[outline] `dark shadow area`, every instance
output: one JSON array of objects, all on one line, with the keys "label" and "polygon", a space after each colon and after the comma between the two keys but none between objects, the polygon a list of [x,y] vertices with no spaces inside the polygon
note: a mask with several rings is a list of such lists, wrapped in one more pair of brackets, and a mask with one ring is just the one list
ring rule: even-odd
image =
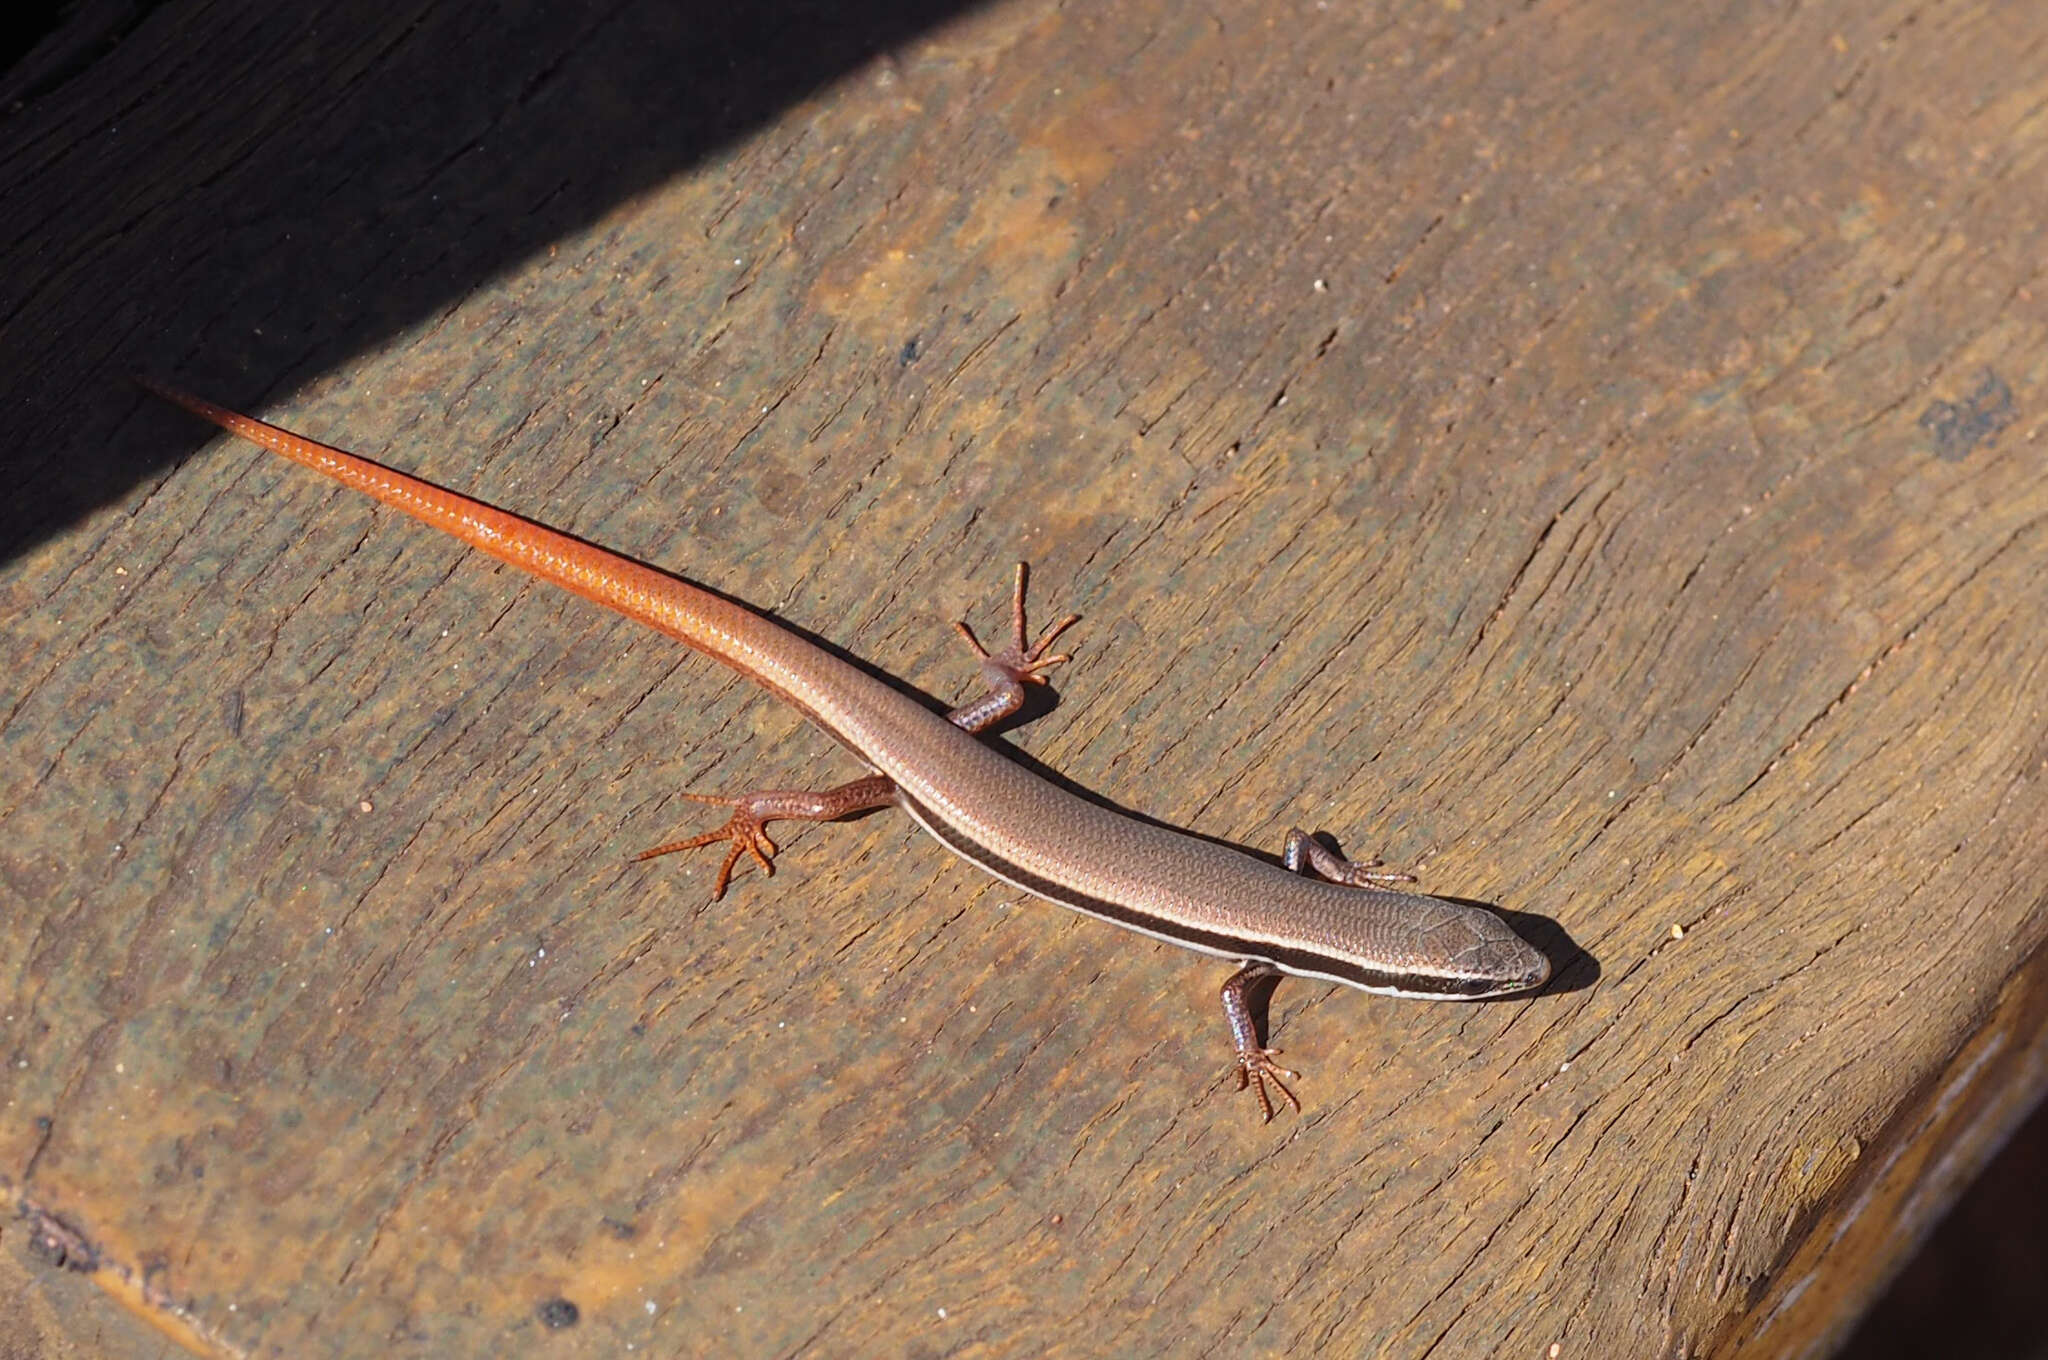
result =
[{"label": "dark shadow area", "polygon": [[[42,73],[14,71],[18,105],[0,124],[0,223],[7,265],[0,282],[0,397],[8,414],[4,451],[11,493],[0,501],[0,558],[10,559],[166,468],[160,428],[129,430],[138,399],[123,375],[148,371],[231,402],[254,403],[279,386],[303,381],[441,311],[494,275],[691,167],[813,92],[969,7],[967,0],[773,0],[753,4],[669,3],[348,3],[312,8],[230,0],[221,4],[79,6],[37,50],[68,53]],[[185,453],[208,437],[194,425]]]},{"label": "dark shadow area", "polygon": [[18,0],[9,7],[9,25],[0,26],[0,119],[13,114],[87,70],[93,62],[141,22],[149,12],[175,0]]},{"label": "dark shadow area", "polygon": [[2048,1265],[2048,1103],[2034,1112],[1942,1221],[1861,1322],[1839,1354],[1839,1360],[1900,1360],[1936,1355],[1968,1356],[1975,1360],[2048,1360],[2048,1316],[2041,1307]]}]

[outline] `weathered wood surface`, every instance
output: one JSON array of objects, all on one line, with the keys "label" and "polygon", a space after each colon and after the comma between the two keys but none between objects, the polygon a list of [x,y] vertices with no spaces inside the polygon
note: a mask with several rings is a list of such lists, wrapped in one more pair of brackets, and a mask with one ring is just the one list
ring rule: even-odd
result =
[{"label": "weathered wood surface", "polygon": [[[310,22],[270,5],[170,6],[0,126],[9,269],[0,361],[14,466],[0,724],[0,1182],[24,1217],[0,1225],[25,1353],[414,1354],[882,1354],[1785,1355],[1824,1349],[1994,1132],[2040,1090],[2048,855],[2048,488],[2039,416],[2048,387],[2048,10],[1994,3],[1179,5],[913,11],[865,58],[858,11],[691,20],[662,7],[361,6]],[[705,908],[711,865],[624,861],[704,816],[677,791],[841,777],[856,767],[782,708],[672,646],[143,401],[119,377],[142,368],[730,590],[947,699],[971,684],[949,618],[992,618],[1012,558],[1037,563],[1040,608],[1084,611],[1063,705],[1012,740],[1084,789],[1209,834],[1268,849],[1297,821],[1422,870],[1428,888],[1550,918],[1562,985],[1531,1002],[1458,1008],[1289,983],[1272,1007],[1309,1108],[1262,1128],[1226,1079],[1212,962],[1032,903],[951,861],[895,816],[791,833],[778,875]]]}]

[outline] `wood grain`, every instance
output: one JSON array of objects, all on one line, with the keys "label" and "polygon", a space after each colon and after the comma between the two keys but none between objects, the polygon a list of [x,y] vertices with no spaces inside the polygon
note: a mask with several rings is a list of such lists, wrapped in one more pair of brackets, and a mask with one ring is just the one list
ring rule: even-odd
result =
[{"label": "wood grain", "polygon": [[[20,501],[5,519],[11,663],[0,682],[0,1184],[14,1201],[12,1287],[106,1300],[35,1315],[47,1348],[154,1319],[165,1345],[224,1355],[742,1354],[1781,1355],[1822,1353],[2043,1078],[2039,947],[2048,924],[2048,492],[2040,417],[2048,387],[2048,13],[1997,3],[1533,3],[1065,7],[1009,0],[970,12],[789,8],[747,18],[652,6],[340,8],[318,25],[247,3],[167,6],[0,127],[11,270],[0,349]],[[714,864],[626,860],[703,818],[679,793],[848,777],[856,766],[772,702],[672,646],[145,402],[120,377],[141,369],[729,591],[948,701],[973,687],[948,620],[996,618],[1014,558],[1034,561],[1040,611],[1083,611],[1059,707],[1011,740],[1077,786],[1175,824],[1269,851],[1298,822],[1422,872],[1427,889],[1533,915],[1568,965],[1553,992],[1518,1004],[1428,1006],[1291,982],[1271,1015],[1308,1110],[1263,1128],[1229,1086],[1211,962],[1033,903],[949,860],[897,816],[792,832],[778,874],[706,904]],[[21,1244],[55,1221],[91,1250],[86,1273]]]}]

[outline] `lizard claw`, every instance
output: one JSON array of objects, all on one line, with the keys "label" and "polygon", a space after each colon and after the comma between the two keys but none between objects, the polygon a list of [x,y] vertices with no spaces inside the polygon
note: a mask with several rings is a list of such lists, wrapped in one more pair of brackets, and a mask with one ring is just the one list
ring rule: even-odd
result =
[{"label": "lizard claw", "polygon": [[956,620],[954,626],[985,665],[1015,682],[1049,684],[1042,672],[1072,659],[1070,654],[1045,655],[1056,638],[1079,619],[1079,614],[1070,614],[1044,631],[1035,643],[1029,643],[1025,609],[1025,597],[1028,571],[1027,564],[1020,562],[1017,567],[1013,600],[1013,625],[1011,643],[1000,652],[991,654],[979,641],[965,620]]},{"label": "lizard claw", "polygon": [[1366,860],[1346,860],[1342,862],[1341,876],[1335,880],[1351,886],[1368,887],[1380,884],[1417,882],[1417,876],[1411,873],[1383,869],[1384,862],[1378,855]]},{"label": "lizard claw", "polygon": [[1281,1050],[1262,1047],[1241,1050],[1238,1055],[1237,1089],[1241,1091],[1249,1086],[1254,1090],[1263,1112],[1264,1122],[1270,1123],[1274,1115],[1274,1108],[1267,1090],[1269,1080],[1297,1114],[1302,1110],[1301,1104],[1284,1079],[1300,1080],[1301,1073],[1279,1066],[1274,1060]]},{"label": "lizard claw", "polygon": [[712,896],[714,901],[723,899],[735,867],[742,854],[751,854],[767,875],[773,875],[772,857],[778,850],[765,831],[766,819],[754,808],[754,797],[734,798],[685,792],[682,797],[699,802],[728,807],[734,810],[723,826],[686,839],[651,848],[634,856],[637,861],[725,841],[730,843],[716,879]]}]

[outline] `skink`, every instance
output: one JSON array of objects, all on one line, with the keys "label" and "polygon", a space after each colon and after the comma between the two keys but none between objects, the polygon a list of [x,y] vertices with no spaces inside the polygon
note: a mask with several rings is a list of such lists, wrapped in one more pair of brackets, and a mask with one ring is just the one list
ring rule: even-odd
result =
[{"label": "skink", "polygon": [[1252,1087],[1267,1120],[1273,1115],[1268,1082],[1299,1112],[1286,1069],[1257,1035],[1250,996],[1282,973],[1403,997],[1474,999],[1531,990],[1549,979],[1550,961],[1489,911],[1374,885],[1408,878],[1337,857],[1299,829],[1289,832],[1281,868],[1216,843],[1135,819],[1068,793],[987,745],[974,735],[1021,708],[1027,683],[1044,683],[1043,671],[1069,658],[1045,653],[1071,616],[1026,646],[1023,566],[1015,583],[1012,643],[991,655],[959,624],[980,659],[989,696],[942,716],[768,619],[677,578],[467,497],[156,383],[138,379],[143,388],[229,431],[367,494],[518,568],[642,622],[727,665],[790,704],[865,762],[874,774],[824,792],[770,790],[729,798],[688,795],[733,809],[724,827],[645,852],[641,858],[728,841],[713,895],[722,895],[742,853],[773,872],[765,824],[774,820],[829,820],[873,807],[899,806],[954,853],[1029,894],[1177,945],[1242,962],[1221,992],[1235,1051],[1238,1088]]}]

